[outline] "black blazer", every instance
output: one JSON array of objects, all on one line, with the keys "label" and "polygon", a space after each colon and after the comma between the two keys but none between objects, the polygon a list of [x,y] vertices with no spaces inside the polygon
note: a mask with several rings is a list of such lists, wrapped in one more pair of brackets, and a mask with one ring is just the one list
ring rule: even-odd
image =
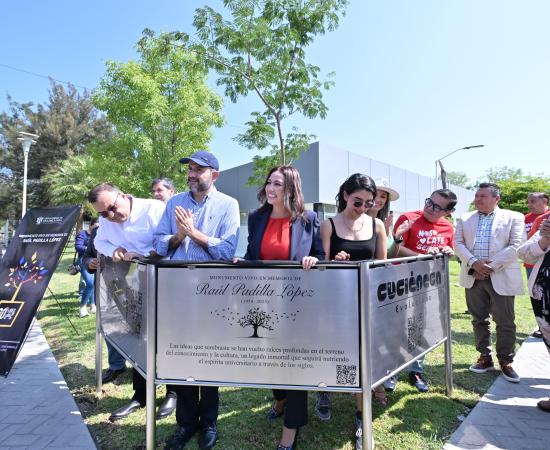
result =
[{"label": "black blazer", "polygon": [[[305,256],[314,256],[320,260],[324,260],[325,256],[320,235],[320,223],[315,212],[309,211],[305,211],[304,218],[298,218],[291,223],[290,256],[290,260],[299,261]],[[271,208],[265,211],[256,210],[250,213],[248,217],[248,242],[247,251],[244,257],[247,260],[260,260],[260,252],[262,239],[271,213]]]}]

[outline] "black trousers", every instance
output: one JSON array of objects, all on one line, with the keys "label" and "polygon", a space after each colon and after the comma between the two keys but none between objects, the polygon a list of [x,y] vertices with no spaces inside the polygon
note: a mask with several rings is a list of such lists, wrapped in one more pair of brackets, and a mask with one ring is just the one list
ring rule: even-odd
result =
[{"label": "black trousers", "polygon": [[284,426],[293,429],[305,426],[308,422],[307,398],[308,394],[308,391],[292,390],[277,390],[273,390],[273,396],[276,401],[286,400],[286,404],[284,416]]},{"label": "black trousers", "polygon": [[217,421],[219,406],[219,398],[218,387],[202,386],[180,386],[175,386],[177,397],[176,418],[178,425],[187,428],[191,428],[199,426],[203,427],[215,424]]},{"label": "black trousers", "polygon": [[[145,405],[146,401],[146,381],[134,367],[132,370],[133,385],[134,393],[132,400],[137,400],[140,404]],[[166,385],[167,392],[167,396],[176,396],[176,386],[172,385]]]}]

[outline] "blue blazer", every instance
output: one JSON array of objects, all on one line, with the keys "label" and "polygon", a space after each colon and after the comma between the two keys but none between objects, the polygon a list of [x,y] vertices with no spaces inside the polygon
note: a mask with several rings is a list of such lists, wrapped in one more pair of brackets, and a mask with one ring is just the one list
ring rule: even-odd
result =
[{"label": "blue blazer", "polygon": [[[320,235],[320,223],[315,212],[309,211],[305,211],[304,218],[298,218],[291,223],[290,256],[290,260],[299,261],[305,256],[314,256],[320,260],[324,260],[325,256]],[[271,207],[268,210],[262,211],[258,209],[250,213],[248,217],[248,242],[247,251],[244,257],[247,260],[260,260],[260,252],[262,239],[271,213]]]}]

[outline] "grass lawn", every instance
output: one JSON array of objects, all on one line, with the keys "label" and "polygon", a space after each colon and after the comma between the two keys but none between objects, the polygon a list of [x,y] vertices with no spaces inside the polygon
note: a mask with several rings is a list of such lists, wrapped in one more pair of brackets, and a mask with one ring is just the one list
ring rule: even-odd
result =
[{"label": "grass lawn", "polygon": [[[430,392],[421,395],[407,382],[407,373],[402,374],[395,392],[388,394],[390,402],[386,409],[375,404],[373,412],[376,449],[440,449],[460,423],[459,416],[467,414],[494,381],[499,372],[480,375],[469,372],[468,367],[479,357],[474,347],[470,317],[465,311],[464,290],[458,286],[458,264],[451,261],[451,298],[453,363],[455,391],[452,399],[445,396],[444,352],[442,346],[428,355],[425,362],[425,375],[430,384]],[[39,309],[38,318],[70,389],[90,429],[98,449],[134,449],[145,448],[145,411],[144,409],[115,424],[108,421],[110,412],[128,401],[133,393],[130,370],[116,380],[118,384],[105,384],[101,396],[95,393],[94,377],[95,337],[95,316],[78,318],[78,277],[68,275],[66,268],[72,260],[72,254],[67,253],[49,284],[64,312],[50,294],[46,296]],[[272,423],[266,422],[265,415],[271,404],[271,391],[259,389],[225,388],[221,390],[221,401],[218,425],[220,436],[216,449],[276,449],[282,426],[281,418]],[[299,448],[305,450],[354,449],[355,437],[354,400],[351,394],[332,394],[333,406],[332,420],[323,423],[314,416],[315,395],[310,395],[309,403],[310,423],[300,431]],[[536,328],[528,296],[516,297],[517,346]],[[175,429],[175,416],[157,422],[157,448],[163,448],[165,442]],[[69,314],[78,331],[78,336],[67,321],[64,311]],[[157,394],[159,404],[164,394],[164,388],[160,388]],[[194,439],[187,448],[198,448]],[[107,367],[105,348],[103,366]]]}]

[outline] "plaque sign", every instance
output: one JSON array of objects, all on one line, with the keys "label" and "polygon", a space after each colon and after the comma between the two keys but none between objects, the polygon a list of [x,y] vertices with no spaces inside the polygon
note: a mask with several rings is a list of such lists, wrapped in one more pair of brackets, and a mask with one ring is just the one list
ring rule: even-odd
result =
[{"label": "plaque sign", "polygon": [[198,265],[194,267],[157,267],[157,377],[162,380],[182,380],[199,384],[203,382],[237,385],[283,385],[314,389],[321,386],[334,390],[358,391],[360,384],[359,361],[359,266],[337,267],[305,271],[300,267],[211,267]]},{"label": "plaque sign", "polygon": [[146,265],[134,262],[113,262],[111,258],[103,257],[102,268],[99,279],[100,299],[99,305],[101,318],[101,325],[105,338],[118,347],[123,355],[136,364],[142,371],[146,373],[146,294],[147,280]]},{"label": "plaque sign", "polygon": [[448,268],[445,257],[402,263],[397,265],[371,266],[364,265],[362,269],[368,288],[368,307],[364,309],[370,323],[370,353],[369,360],[375,362],[370,367],[373,382],[379,380],[397,368],[415,359],[423,352],[438,344],[447,336],[448,304]]}]

